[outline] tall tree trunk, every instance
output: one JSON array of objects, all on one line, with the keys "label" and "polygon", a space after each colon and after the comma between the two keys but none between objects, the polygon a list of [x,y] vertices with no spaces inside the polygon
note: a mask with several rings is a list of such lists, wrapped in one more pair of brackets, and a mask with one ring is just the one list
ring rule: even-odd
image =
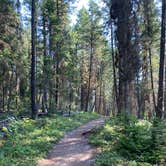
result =
[{"label": "tall tree trunk", "polygon": [[156,100],[155,96],[154,85],[153,72],[152,61],[152,57],[151,48],[149,48],[149,59],[150,67],[150,71],[151,85],[152,92],[153,102],[153,108],[154,106],[153,112],[155,110],[156,106]]},{"label": "tall tree trunk", "polygon": [[95,112],[100,113],[98,112],[99,110],[99,99],[98,94],[99,96],[99,89],[98,91],[99,87],[100,86],[96,86],[95,93]]},{"label": "tall tree trunk", "polygon": [[103,111],[103,115],[107,115],[107,113],[106,109],[107,111],[106,104],[105,91],[105,83],[103,79],[103,85],[102,89],[103,93],[102,95],[103,97],[102,105],[103,105],[102,109]]},{"label": "tall tree trunk", "polygon": [[58,102],[59,98],[58,100],[59,96],[59,56],[57,52],[56,57],[56,85],[55,89],[56,87],[55,94],[55,98],[56,110],[58,107]]},{"label": "tall tree trunk", "polygon": [[32,53],[31,62],[31,104],[32,114],[32,118],[35,119],[37,118],[37,114],[36,99],[36,89],[35,82],[36,84],[35,75],[35,70],[36,66],[35,66],[36,50],[36,1],[34,0],[32,0],[32,10],[31,16],[32,14],[31,22],[31,44],[32,50],[31,55]]},{"label": "tall tree trunk", "polygon": [[165,35],[166,27],[165,29],[166,19],[166,0],[162,0],[162,16],[161,20],[162,20],[161,28],[161,32],[160,47],[160,59],[159,74],[159,78],[158,95],[157,101],[156,114],[157,118],[161,119],[162,118],[163,104],[163,87],[164,67],[165,51]]},{"label": "tall tree trunk", "polygon": [[[145,22],[144,20],[146,40],[145,43],[144,41],[146,50],[148,57],[148,67],[150,72],[151,88],[152,93],[151,93],[152,95],[153,109],[150,109],[150,104],[151,103],[145,104],[149,106],[149,109],[148,114],[152,114],[152,112],[154,112],[156,105],[154,89],[153,76],[152,59],[151,49],[153,37],[154,37],[153,30],[153,15],[154,11],[153,10],[154,0],[145,0],[143,1],[144,9],[144,18]],[[147,93],[149,100],[150,103],[150,93],[148,91]]]},{"label": "tall tree trunk", "polygon": [[148,61],[149,57],[148,59],[148,51],[146,47],[146,45],[144,49],[143,47],[142,56],[142,77],[141,92],[141,100],[140,105],[141,103],[140,109],[141,107],[140,112],[140,118],[143,119],[144,117],[145,111],[147,111],[147,106],[151,103],[148,103],[149,99],[148,101],[149,96],[148,87],[148,63],[149,65]]},{"label": "tall tree trunk", "polygon": [[116,1],[118,0],[113,0],[112,3],[112,13],[111,18],[116,19],[117,29],[116,33],[118,44],[118,54],[117,59],[118,63],[119,81],[118,107],[119,109],[118,114],[122,113],[126,115],[128,114],[132,114],[136,108],[133,108],[132,103],[134,99],[131,100],[131,96],[135,98],[134,93],[135,93],[134,89],[134,85],[137,72],[138,72],[139,60],[138,56],[135,49],[137,47],[133,44],[132,37],[133,39],[134,26],[132,18],[133,20],[132,4],[131,0],[122,0]]},{"label": "tall tree trunk", "polygon": [[136,90],[137,94],[136,92],[137,97],[138,109],[137,116],[140,120],[141,118],[141,95],[142,97],[140,87],[140,81],[139,83],[140,77],[138,72],[136,80],[136,86],[137,84],[136,88],[137,86]]},{"label": "tall tree trunk", "polygon": [[[99,95],[98,108],[98,113],[102,113],[102,96],[103,98],[102,93],[102,75],[101,75],[99,87]],[[100,71],[100,73],[101,73],[101,72]]]},{"label": "tall tree trunk", "polygon": [[85,108],[85,112],[89,111],[88,110],[88,106],[90,98],[91,86],[91,79],[92,75],[93,61],[93,33],[91,29],[91,33],[90,46],[90,56],[89,69],[89,73],[88,84],[87,95]]},{"label": "tall tree trunk", "polygon": [[[56,46],[56,81],[55,90],[56,88],[55,93],[55,98],[56,110],[58,107],[59,93],[59,73],[60,75],[59,70],[59,60],[60,62],[59,57],[59,50],[60,44],[59,46],[59,41],[57,41]],[[57,11],[56,15],[58,22],[59,23],[60,23],[59,20],[59,16],[60,18],[59,13],[59,0],[56,0],[56,11]]]},{"label": "tall tree trunk", "polygon": [[85,60],[84,59],[84,53],[82,53],[81,64],[80,72],[81,80],[81,90],[80,88],[81,94],[81,102],[80,107],[81,111],[85,111],[85,106],[86,92],[85,94],[86,90],[86,87],[84,75],[85,74],[84,67]]},{"label": "tall tree trunk", "polygon": [[111,50],[112,60],[113,74],[114,85],[113,89],[115,93],[114,92],[115,96],[115,101],[116,103],[115,104],[117,108],[118,105],[118,99],[117,84],[116,72],[115,65],[115,61],[114,46],[114,42],[113,27],[113,22],[111,22]]},{"label": "tall tree trunk", "polygon": [[43,103],[42,101],[43,105],[42,103],[43,107],[43,112],[45,112],[45,114],[48,110],[47,101],[48,103],[47,99],[48,101],[48,89],[47,91],[48,86],[47,73],[47,68],[46,70],[47,66],[47,39],[46,24],[46,20],[45,16],[46,18],[44,11],[43,13],[43,40],[44,44],[43,42],[44,48],[44,53],[43,51],[44,55],[44,68],[43,66],[44,81],[43,96],[43,101],[42,99]]},{"label": "tall tree trunk", "polygon": [[[152,31],[151,29],[153,28],[152,21],[152,13],[155,13],[152,10],[152,4],[154,4],[154,0],[148,0],[148,1],[146,0],[145,3],[145,9],[147,20],[147,29],[148,37],[151,38],[153,37],[151,33],[153,33],[150,31]],[[153,111],[155,111],[156,105],[156,101],[154,89],[154,85],[153,74],[152,57],[151,46],[152,41],[150,41],[150,44],[148,49],[149,59],[150,71],[151,87],[152,92],[153,104]]]},{"label": "tall tree trunk", "polygon": [[80,107],[81,111],[85,111],[85,86],[82,81],[81,86],[81,103]]}]

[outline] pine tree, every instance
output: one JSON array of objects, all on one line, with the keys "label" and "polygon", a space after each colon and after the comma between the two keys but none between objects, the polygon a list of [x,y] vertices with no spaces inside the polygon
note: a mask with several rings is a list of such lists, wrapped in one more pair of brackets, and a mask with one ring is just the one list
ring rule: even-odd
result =
[{"label": "pine tree", "polygon": [[128,0],[126,1],[121,0],[117,1],[112,1],[111,12],[111,18],[115,20],[115,23],[117,27],[116,35],[118,43],[118,51],[117,64],[119,75],[119,88],[118,101],[119,101],[118,105],[119,113],[123,113],[125,110],[125,114],[131,113],[136,116],[135,107],[136,109],[135,92],[135,87],[134,89],[136,75],[138,71],[139,63],[139,59],[135,49],[136,48],[135,44],[132,40],[134,30],[133,17],[134,19],[133,14],[132,9],[133,11],[133,5],[132,1]]},{"label": "pine tree", "polygon": [[162,0],[162,14],[161,18],[162,22],[161,27],[161,33],[160,50],[160,61],[159,74],[159,78],[158,95],[157,101],[156,114],[157,118],[162,118],[163,104],[163,88],[164,72],[164,67],[165,51],[165,41],[166,25],[166,1],[164,0]]},{"label": "pine tree", "polygon": [[36,34],[37,36],[36,31],[36,18],[37,20],[36,11],[36,1],[34,0],[32,0],[32,6],[31,13],[32,17],[31,20],[31,44],[32,50],[31,50],[32,55],[31,60],[31,104],[32,114],[32,118],[35,119],[37,118],[37,114],[36,97],[36,91],[35,70],[36,66],[35,62],[36,54]]}]

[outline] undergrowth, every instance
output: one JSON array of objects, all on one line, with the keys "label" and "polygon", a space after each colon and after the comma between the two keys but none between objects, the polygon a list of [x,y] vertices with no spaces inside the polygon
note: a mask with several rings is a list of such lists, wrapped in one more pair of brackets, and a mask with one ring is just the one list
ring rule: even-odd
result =
[{"label": "undergrowth", "polygon": [[6,138],[0,138],[1,142],[0,147],[0,166],[35,166],[38,159],[45,157],[48,152],[57,141],[62,137],[63,137],[66,132],[90,120],[90,119],[94,119],[100,117],[96,114],[88,113],[79,113],[81,114],[77,114],[70,116],[72,117],[62,117],[57,115],[53,115],[50,117],[43,118],[35,121],[30,119],[19,120],[11,124],[8,128],[4,128],[3,130],[6,130]]},{"label": "undergrowth", "polygon": [[102,129],[95,131],[90,137],[90,141],[92,144],[101,148],[101,153],[97,157],[96,161],[95,166],[155,166],[166,166],[166,122],[158,122],[157,125],[153,125],[151,122],[144,120],[139,120],[132,118],[130,118],[126,121],[120,118],[110,118]]}]

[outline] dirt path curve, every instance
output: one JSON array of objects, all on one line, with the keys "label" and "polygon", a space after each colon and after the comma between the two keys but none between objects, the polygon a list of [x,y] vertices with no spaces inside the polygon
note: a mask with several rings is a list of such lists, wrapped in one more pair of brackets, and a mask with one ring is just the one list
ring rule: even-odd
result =
[{"label": "dirt path curve", "polygon": [[55,145],[55,146],[48,156],[48,157],[49,158],[38,161],[38,166],[90,166],[94,163],[93,156],[96,151],[97,153],[97,149],[91,146],[88,142],[88,140],[84,134],[85,133],[98,126],[101,126],[107,118],[106,117],[102,117],[96,120],[93,120],[82,126],[68,133],[65,137],[61,139],[59,143]]}]

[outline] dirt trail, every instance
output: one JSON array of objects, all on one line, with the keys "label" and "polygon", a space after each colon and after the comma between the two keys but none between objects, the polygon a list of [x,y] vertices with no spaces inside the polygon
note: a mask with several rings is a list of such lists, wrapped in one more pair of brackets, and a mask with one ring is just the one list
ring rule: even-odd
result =
[{"label": "dirt trail", "polygon": [[85,133],[98,126],[101,126],[107,118],[106,117],[102,117],[96,120],[93,120],[82,126],[68,133],[65,137],[61,139],[59,143],[55,145],[55,146],[48,156],[48,157],[49,158],[38,161],[38,166],[89,166],[93,165],[94,161],[93,157],[97,150],[96,148],[91,146],[88,142],[88,140],[85,135],[87,135]]}]

